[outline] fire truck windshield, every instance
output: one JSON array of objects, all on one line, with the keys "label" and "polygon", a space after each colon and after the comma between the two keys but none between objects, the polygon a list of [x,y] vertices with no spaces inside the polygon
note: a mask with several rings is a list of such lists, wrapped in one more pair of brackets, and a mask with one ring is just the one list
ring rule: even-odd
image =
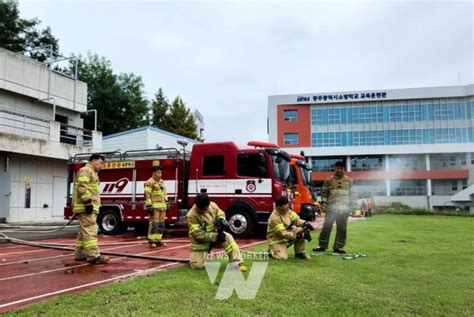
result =
[{"label": "fire truck windshield", "polygon": [[310,170],[305,169],[307,168],[299,167],[300,168],[300,172],[302,176],[302,180],[305,186],[306,185],[311,185],[311,181]]},{"label": "fire truck windshield", "polygon": [[288,184],[290,183],[290,171],[289,164],[287,161],[276,155],[272,155],[272,162],[274,173],[276,178]]}]

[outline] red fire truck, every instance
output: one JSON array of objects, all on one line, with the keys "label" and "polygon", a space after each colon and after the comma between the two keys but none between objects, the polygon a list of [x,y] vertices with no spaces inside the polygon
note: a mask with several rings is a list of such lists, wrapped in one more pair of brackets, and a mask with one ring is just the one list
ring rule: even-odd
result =
[{"label": "red fire truck", "polygon": [[[105,167],[99,172],[102,204],[98,218],[99,229],[105,234],[112,235],[122,233],[130,226],[139,226],[148,223],[148,215],[144,206],[144,184],[151,175],[152,166],[157,165],[162,166],[163,176],[170,201],[166,216],[166,226],[177,226],[186,224],[185,217],[195,198],[198,193],[208,193],[212,201],[216,202],[225,212],[234,236],[243,237],[251,235],[258,224],[265,224],[273,208],[273,201],[283,194],[293,199],[289,164],[290,156],[287,152],[271,146],[267,143],[251,141],[247,146],[239,146],[233,142],[202,143],[193,145],[191,153],[182,150],[173,148],[107,153],[100,153],[106,157]],[[72,218],[72,192],[76,173],[86,162],[91,153],[84,153],[72,157],[69,162],[69,172],[68,201],[65,211],[65,219]]]}]

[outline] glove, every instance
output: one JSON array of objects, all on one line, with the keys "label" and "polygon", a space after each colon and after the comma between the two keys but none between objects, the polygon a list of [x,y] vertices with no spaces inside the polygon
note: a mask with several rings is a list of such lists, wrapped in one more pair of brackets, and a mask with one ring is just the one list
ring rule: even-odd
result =
[{"label": "glove", "polygon": [[226,240],[226,236],[224,232],[225,231],[219,231],[217,235],[217,241],[221,242],[225,242]]},{"label": "glove", "polygon": [[90,202],[90,204],[87,204],[85,207],[85,213],[89,215],[93,213],[93,206]]},{"label": "glove", "polygon": [[148,213],[150,217],[153,217],[155,213],[154,209],[152,207],[148,207],[147,210]]},{"label": "glove", "polygon": [[303,225],[304,230],[307,231],[313,231],[315,229],[309,222],[305,222]]},{"label": "glove", "polygon": [[216,228],[218,232],[222,232],[227,228],[229,227],[229,223],[226,219],[222,218],[217,218],[216,221]]},{"label": "glove", "polygon": [[302,237],[309,242],[311,242],[312,239],[311,234],[309,230],[305,230],[303,233],[304,236]]}]

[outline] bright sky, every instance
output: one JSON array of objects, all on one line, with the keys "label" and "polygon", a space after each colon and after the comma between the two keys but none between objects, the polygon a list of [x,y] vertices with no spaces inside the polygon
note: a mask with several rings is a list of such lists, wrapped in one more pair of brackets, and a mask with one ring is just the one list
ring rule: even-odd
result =
[{"label": "bright sky", "polygon": [[474,9],[473,1],[313,1],[207,2],[185,1],[34,1],[20,0],[20,14],[24,18],[38,17],[43,22],[41,27],[50,26],[54,35],[59,38],[61,51],[65,55],[92,52],[107,57],[116,72],[132,72],[143,77],[148,98],[151,99],[160,86],[171,100],[179,94],[191,109],[197,108],[205,117],[205,141],[219,141],[232,140],[245,143],[249,140],[267,140],[267,99],[269,95],[401,88],[469,84],[474,83],[473,23]]}]

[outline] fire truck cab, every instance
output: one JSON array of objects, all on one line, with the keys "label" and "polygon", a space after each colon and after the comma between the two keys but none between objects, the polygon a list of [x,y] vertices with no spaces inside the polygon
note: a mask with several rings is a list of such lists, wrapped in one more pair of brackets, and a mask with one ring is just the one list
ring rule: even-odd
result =
[{"label": "fire truck cab", "polygon": [[318,206],[317,208],[316,192],[312,184],[311,177],[311,170],[303,155],[291,155],[290,167],[294,185],[294,209],[299,212],[301,218],[305,220],[313,220],[320,212]]},{"label": "fire truck cab", "polygon": [[[153,165],[161,166],[169,200],[169,204],[166,215],[166,226],[178,226],[186,224],[186,214],[194,202],[195,195],[205,193],[225,211],[233,235],[243,237],[251,235],[259,224],[265,224],[273,208],[273,201],[281,195],[288,196],[292,201],[293,197],[289,163],[291,159],[289,154],[277,148],[260,147],[263,143],[253,141],[247,146],[239,146],[233,142],[202,143],[193,145],[191,153],[172,148],[163,149],[106,153],[101,153],[106,159],[104,169],[99,172],[102,205],[98,217],[98,226],[103,233],[112,235],[122,233],[130,226],[147,225],[148,217],[144,203],[144,183],[151,177]],[[92,153],[85,153],[74,156],[69,162],[69,197],[65,212],[65,219],[73,217],[72,206],[72,195],[76,172],[85,164]]]}]

